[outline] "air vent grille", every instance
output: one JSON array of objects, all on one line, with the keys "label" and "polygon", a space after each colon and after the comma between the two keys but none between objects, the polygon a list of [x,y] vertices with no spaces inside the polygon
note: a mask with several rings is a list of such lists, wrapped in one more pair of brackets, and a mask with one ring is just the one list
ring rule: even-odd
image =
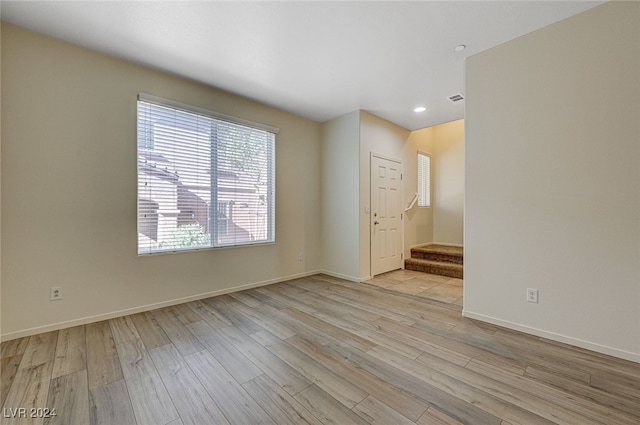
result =
[{"label": "air vent grille", "polygon": [[456,103],[463,100],[464,98],[463,94],[459,93],[457,94],[456,94],[449,96],[449,100],[454,103]]}]

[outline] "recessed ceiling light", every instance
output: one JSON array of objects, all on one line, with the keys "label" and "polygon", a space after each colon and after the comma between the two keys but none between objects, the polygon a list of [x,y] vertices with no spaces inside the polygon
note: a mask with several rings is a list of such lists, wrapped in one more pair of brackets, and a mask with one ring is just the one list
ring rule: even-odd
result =
[{"label": "recessed ceiling light", "polygon": [[464,50],[466,47],[466,45],[462,44],[458,45],[453,49],[457,52],[460,52]]},{"label": "recessed ceiling light", "polygon": [[424,112],[426,109],[427,108],[423,106],[419,106],[419,107],[414,108],[414,112]]}]

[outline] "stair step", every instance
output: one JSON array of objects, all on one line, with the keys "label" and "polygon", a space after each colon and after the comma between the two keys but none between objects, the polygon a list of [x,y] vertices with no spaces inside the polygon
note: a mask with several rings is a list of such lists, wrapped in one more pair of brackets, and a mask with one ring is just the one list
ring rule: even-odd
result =
[{"label": "stair step", "polygon": [[415,258],[410,258],[405,260],[405,269],[410,270],[418,271],[426,273],[462,279],[463,277],[463,265],[449,262],[445,262]]},{"label": "stair step", "polygon": [[415,259],[421,259],[442,262],[457,264],[462,265],[463,263],[463,248],[461,247],[433,244],[428,244],[420,246],[411,249],[411,257]]}]

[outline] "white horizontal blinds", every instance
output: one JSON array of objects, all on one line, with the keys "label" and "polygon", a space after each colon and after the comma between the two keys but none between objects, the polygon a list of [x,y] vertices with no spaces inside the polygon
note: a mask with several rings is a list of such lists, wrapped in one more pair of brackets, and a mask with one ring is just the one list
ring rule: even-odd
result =
[{"label": "white horizontal blinds", "polygon": [[418,152],[418,190],[418,207],[431,207],[431,184],[430,179],[431,175],[430,166],[430,156],[424,153]]},{"label": "white horizontal blinds", "polygon": [[218,245],[235,245],[273,241],[273,183],[274,179],[273,156],[275,137],[272,133],[226,122],[220,121],[215,124],[214,144],[217,155],[215,161],[216,185],[216,194],[218,210],[216,228]]},{"label": "white horizontal blinds", "polygon": [[153,102],[138,100],[138,254],[268,242],[274,241],[274,217],[273,198],[274,188],[273,161],[275,146],[275,135],[266,131],[223,121],[208,116]]}]

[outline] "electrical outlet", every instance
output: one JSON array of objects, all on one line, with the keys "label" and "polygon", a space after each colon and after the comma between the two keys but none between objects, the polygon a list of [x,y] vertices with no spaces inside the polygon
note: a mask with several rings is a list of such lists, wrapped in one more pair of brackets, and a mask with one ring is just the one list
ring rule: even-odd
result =
[{"label": "electrical outlet", "polygon": [[538,303],[538,295],[539,293],[537,289],[531,288],[527,288],[526,297],[527,302],[536,303]]},{"label": "electrical outlet", "polygon": [[298,261],[303,261],[304,257],[303,252],[299,252],[298,255]]},{"label": "electrical outlet", "polygon": [[53,301],[57,300],[61,300],[63,297],[62,287],[51,287],[50,290],[50,300]]}]

